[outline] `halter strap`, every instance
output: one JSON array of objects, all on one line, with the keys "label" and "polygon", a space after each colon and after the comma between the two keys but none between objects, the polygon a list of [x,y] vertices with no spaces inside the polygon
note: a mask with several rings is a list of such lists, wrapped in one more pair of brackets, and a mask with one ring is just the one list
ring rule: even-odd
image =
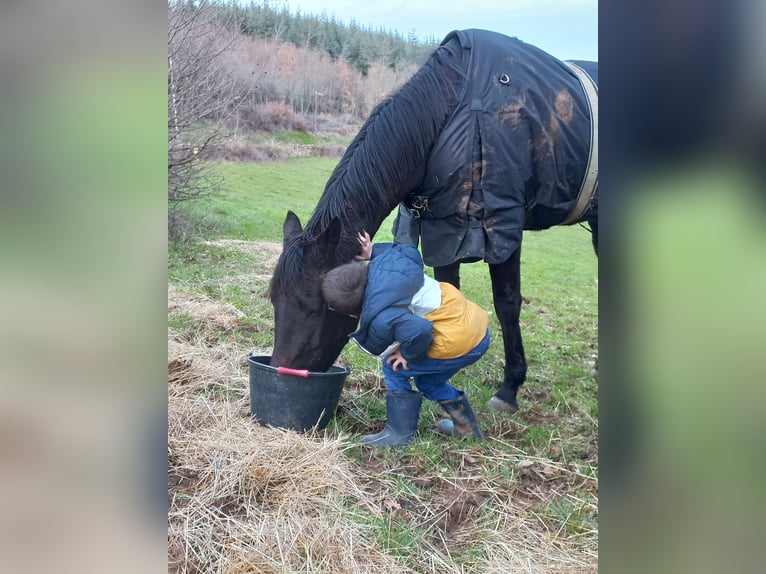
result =
[{"label": "halter strap", "polygon": [[590,113],[591,121],[590,125],[591,131],[589,154],[585,175],[574,207],[566,219],[560,225],[569,225],[577,222],[585,213],[598,187],[598,88],[590,77],[582,68],[571,62],[565,62],[572,70],[580,82],[584,90]]}]

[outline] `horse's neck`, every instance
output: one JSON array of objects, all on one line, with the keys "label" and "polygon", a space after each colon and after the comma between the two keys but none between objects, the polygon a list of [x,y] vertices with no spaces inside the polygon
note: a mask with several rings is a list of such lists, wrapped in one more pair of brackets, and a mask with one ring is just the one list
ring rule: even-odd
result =
[{"label": "horse's neck", "polygon": [[[421,160],[415,167],[386,186],[372,200],[360,191],[364,183],[359,183],[353,187],[354,193],[347,194],[343,200],[342,215],[336,216],[342,224],[342,232],[336,247],[325,244],[322,249],[335,249],[331,256],[334,265],[339,265],[353,260],[355,255],[359,254],[358,233],[366,231],[373,238],[383,222],[407,195],[421,184],[425,173],[426,157]],[[323,197],[320,201],[323,205],[314,214],[307,227],[323,229],[328,225],[330,218],[327,211],[334,202],[339,202],[340,194],[339,187],[348,183],[343,180],[345,176],[341,176],[336,180],[331,180],[325,190]],[[368,167],[369,172],[376,171]]]},{"label": "horse's neck", "polygon": [[353,260],[355,256],[359,254],[360,248],[357,237],[357,233],[365,231],[372,237],[376,235],[382,224],[407,194],[411,188],[405,186],[389,197],[376,204],[375,209],[366,213],[366,217],[360,217],[358,212],[353,209],[347,209],[343,229],[335,254],[335,264],[339,265]]},{"label": "horse's neck", "polygon": [[390,100],[385,100],[375,109],[350,145],[328,182],[319,205],[309,225],[310,233],[328,228],[333,218],[341,218],[343,230],[335,258],[340,259],[359,253],[355,235],[362,230],[373,236],[398,203],[422,183],[428,157],[445,124],[458,101],[463,78],[461,68],[462,49],[455,52],[441,48]]},{"label": "horse's neck", "polygon": [[364,229],[368,231],[372,237],[377,231],[385,220],[398,205],[402,201],[408,196],[411,191],[419,187],[423,180],[425,173],[425,157],[422,162],[410,173],[406,174],[399,184],[391,189],[389,194],[379,202],[366,221],[358,222],[365,225]]},{"label": "horse's neck", "polygon": [[[377,232],[382,224],[391,213],[408,194],[422,183],[425,172],[425,159],[410,173],[406,174],[399,184],[391,189],[389,194],[381,199],[375,206],[373,210],[369,211],[366,218],[361,218],[357,216],[355,212],[350,213],[351,221],[350,227],[354,233],[354,242],[356,242],[355,234],[357,229],[367,231],[372,238]],[[355,248],[359,246],[354,243]]]}]

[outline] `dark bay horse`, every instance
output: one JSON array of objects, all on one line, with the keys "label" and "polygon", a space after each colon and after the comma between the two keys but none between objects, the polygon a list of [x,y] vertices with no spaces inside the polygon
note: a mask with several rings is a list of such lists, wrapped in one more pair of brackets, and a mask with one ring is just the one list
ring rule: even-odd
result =
[{"label": "dark bay horse", "polygon": [[291,210],[283,225],[283,249],[269,289],[275,315],[275,337],[271,365],[318,371],[327,370],[338,357],[357,321],[328,309],[319,290],[322,278],[330,269],[353,260],[360,250],[355,236],[362,230],[373,236],[390,213],[401,204],[395,240],[420,243],[425,263],[433,267],[435,279],[459,286],[459,263],[483,260],[489,264],[495,310],[502,328],[505,351],[504,379],[491,402],[494,408],[513,413],[518,407],[516,394],[526,377],[527,368],[519,325],[521,301],[520,256],[522,230],[546,229],[554,225],[587,222],[592,232],[594,249],[598,252],[597,179],[597,64],[588,62],[566,63],[516,39],[487,31],[469,30],[450,33],[422,67],[399,91],[377,105],[336,166],[305,229]]}]

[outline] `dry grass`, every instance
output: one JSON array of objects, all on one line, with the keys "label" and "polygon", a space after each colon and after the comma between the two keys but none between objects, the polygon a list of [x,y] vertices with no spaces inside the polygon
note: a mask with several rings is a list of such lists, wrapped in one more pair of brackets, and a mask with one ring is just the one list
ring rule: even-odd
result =
[{"label": "dry grass", "polygon": [[197,296],[191,297],[169,289],[169,314],[186,313],[199,321],[200,331],[194,340],[177,340],[171,332],[168,343],[168,446],[169,476],[168,548],[169,571],[181,573],[212,572],[380,572],[403,571],[397,560],[387,555],[364,534],[371,526],[348,519],[356,511],[378,517],[382,513],[362,488],[349,459],[343,455],[349,444],[340,438],[310,436],[254,425],[249,418],[246,365],[244,358],[248,351],[227,343],[210,344],[205,330],[229,325],[239,317],[229,306]]},{"label": "dry grass", "polygon": [[301,436],[296,433],[260,427],[251,423],[246,412],[246,401],[221,402],[203,398],[175,397],[169,401],[169,450],[171,498],[169,509],[169,567],[173,572],[380,572],[401,570],[395,559],[386,555],[366,536],[364,523],[348,520],[353,512],[380,513],[373,501],[359,485],[351,464],[343,454],[346,444],[339,438]]},{"label": "dry grass", "polygon": [[244,314],[233,305],[213,300],[208,297],[181,292],[172,285],[168,285],[168,314],[183,314],[192,316],[205,324],[205,328],[200,329],[201,333],[209,330],[214,332],[222,329],[227,330],[235,327]]},{"label": "dry grass", "polygon": [[[271,349],[247,349],[219,334],[236,328],[242,314],[232,305],[170,286],[168,315],[189,317],[194,330],[168,332],[168,568],[172,573],[380,573],[403,572],[478,573],[526,572],[530,573],[597,572],[596,532],[564,532],[539,512],[552,500],[570,502],[563,509],[595,506],[598,480],[577,471],[574,466],[521,452],[508,437],[519,424],[499,419],[491,424],[487,441],[468,450],[454,443],[421,443],[422,448],[436,448],[444,466],[427,472],[414,451],[400,458],[358,448],[353,437],[329,427],[326,431],[307,435],[259,426],[249,420],[247,353],[268,354]],[[279,253],[279,245],[226,240],[215,245],[273,261]]]},{"label": "dry grass", "polygon": [[213,148],[207,150],[207,158],[211,160],[220,160],[236,162],[253,162],[275,160],[283,160],[301,157],[331,157],[340,158],[346,149],[345,145],[328,142],[309,144],[282,142],[275,140],[269,140],[254,142],[245,138],[234,136],[218,144]]},{"label": "dry grass", "polygon": [[249,241],[233,239],[217,239],[203,242],[206,244],[224,248],[240,252],[245,254],[262,258],[265,262],[264,267],[272,270],[282,250],[282,245],[278,243],[263,241]]}]

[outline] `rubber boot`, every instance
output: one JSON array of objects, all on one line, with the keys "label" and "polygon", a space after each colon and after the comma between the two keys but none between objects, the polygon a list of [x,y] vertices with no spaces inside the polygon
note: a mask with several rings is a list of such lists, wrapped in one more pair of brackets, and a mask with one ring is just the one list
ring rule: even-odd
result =
[{"label": "rubber boot", "polygon": [[408,392],[388,392],[386,397],[387,413],[387,424],[381,432],[361,437],[362,444],[370,446],[385,446],[394,447],[403,446],[410,443],[414,437],[417,429],[422,401],[422,394],[418,392]]},{"label": "rubber boot", "polygon": [[445,411],[450,415],[451,419],[441,419],[437,424],[440,430],[455,437],[461,438],[471,434],[480,440],[483,440],[483,436],[480,430],[475,416],[464,392],[460,390],[460,396],[454,399],[439,402]]}]

